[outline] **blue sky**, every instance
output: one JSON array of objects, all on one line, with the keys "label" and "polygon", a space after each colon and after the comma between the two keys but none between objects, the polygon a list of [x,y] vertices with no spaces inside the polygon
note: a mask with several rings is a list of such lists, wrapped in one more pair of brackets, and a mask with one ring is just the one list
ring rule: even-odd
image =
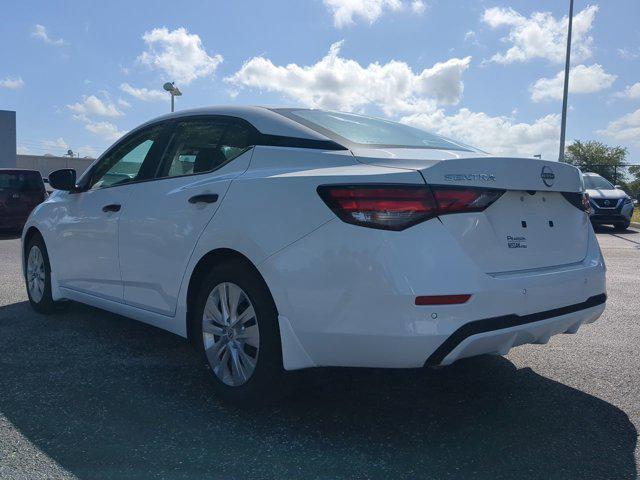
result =
[{"label": "blue sky", "polygon": [[[114,0],[109,2],[13,2],[3,9],[0,58],[0,109],[17,110],[19,151],[34,153],[63,153],[68,147],[84,155],[97,155],[122,133],[169,110],[168,96],[160,93],[163,81],[175,80],[185,95],[177,100],[177,109],[216,104],[302,105],[360,112],[384,116],[448,135],[495,153],[557,158],[561,86],[568,0],[509,1],[463,0],[318,0],[136,2]],[[576,0],[574,54],[567,139],[596,139],[629,147],[633,164],[640,161],[640,3],[636,0],[594,3]]]}]

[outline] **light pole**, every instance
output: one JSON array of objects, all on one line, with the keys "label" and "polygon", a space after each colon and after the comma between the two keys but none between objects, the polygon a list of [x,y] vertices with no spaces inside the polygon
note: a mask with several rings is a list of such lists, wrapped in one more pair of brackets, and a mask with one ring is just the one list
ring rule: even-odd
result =
[{"label": "light pole", "polygon": [[564,157],[566,130],[567,105],[568,101],[568,92],[570,68],[571,41],[572,37],[572,26],[573,16],[574,0],[570,0],[570,8],[568,26],[568,31],[566,57],[564,83],[563,100],[560,144],[559,157],[559,161],[563,161]]},{"label": "light pole", "polygon": [[165,90],[170,93],[171,97],[171,112],[174,112],[174,100],[175,96],[181,96],[182,92],[175,86],[174,82],[168,82],[163,85],[164,90]]}]

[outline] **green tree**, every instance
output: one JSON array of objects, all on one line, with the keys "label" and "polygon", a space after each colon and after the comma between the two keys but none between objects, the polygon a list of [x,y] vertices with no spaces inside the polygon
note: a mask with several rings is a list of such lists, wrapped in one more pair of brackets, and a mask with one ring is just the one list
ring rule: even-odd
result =
[{"label": "green tree", "polygon": [[639,199],[640,201],[640,165],[631,165],[628,170],[630,175],[631,175],[635,178],[627,184],[628,188],[627,193]]},{"label": "green tree", "polygon": [[575,140],[566,150],[564,161],[578,167],[584,172],[592,172],[597,173],[614,183],[624,183],[626,179],[624,168],[618,168],[624,166],[628,152],[627,148],[618,146],[613,147],[597,141],[589,141],[583,142],[579,140]]}]

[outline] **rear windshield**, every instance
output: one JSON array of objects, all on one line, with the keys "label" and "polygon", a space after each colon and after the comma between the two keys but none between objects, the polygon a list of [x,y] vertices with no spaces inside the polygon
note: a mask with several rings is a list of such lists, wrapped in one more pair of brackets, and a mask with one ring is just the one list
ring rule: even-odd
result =
[{"label": "rear windshield", "polygon": [[19,191],[42,191],[44,187],[43,181],[39,173],[35,172],[0,172],[0,189],[4,190]]},{"label": "rear windshield", "polygon": [[614,189],[614,186],[608,181],[604,178],[600,176],[588,176],[583,176],[585,189],[590,190],[603,189],[607,190]]},{"label": "rear windshield", "polygon": [[461,143],[415,128],[396,122],[355,114],[309,109],[278,109],[277,112],[282,114],[317,131],[339,143],[345,144],[349,143],[364,147],[377,147],[420,148],[473,151],[477,150]]}]

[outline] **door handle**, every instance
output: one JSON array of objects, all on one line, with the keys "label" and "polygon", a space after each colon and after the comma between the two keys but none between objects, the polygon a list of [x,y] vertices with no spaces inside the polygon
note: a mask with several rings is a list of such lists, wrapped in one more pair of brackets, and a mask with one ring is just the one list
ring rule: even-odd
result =
[{"label": "door handle", "polygon": [[119,204],[111,204],[104,206],[102,209],[103,212],[116,212],[120,211],[121,207],[121,205]]},{"label": "door handle", "polygon": [[190,197],[187,202],[194,204],[199,203],[215,203],[218,199],[218,194],[201,194]]}]

